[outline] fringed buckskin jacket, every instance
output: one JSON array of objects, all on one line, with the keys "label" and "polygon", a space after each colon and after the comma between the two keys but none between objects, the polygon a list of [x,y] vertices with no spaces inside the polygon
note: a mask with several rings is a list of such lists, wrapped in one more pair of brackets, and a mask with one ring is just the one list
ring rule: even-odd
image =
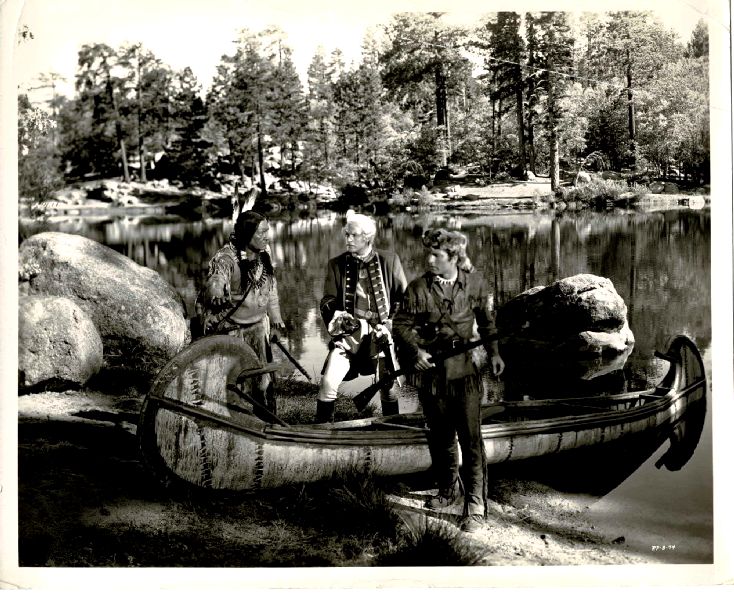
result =
[{"label": "fringed buckskin jacket", "polygon": [[[496,331],[492,302],[488,285],[482,273],[459,270],[454,285],[442,286],[431,272],[426,273],[412,281],[407,288],[400,308],[393,320],[393,331],[402,364],[410,364],[415,361],[419,349],[425,349],[431,352],[440,352],[454,341],[463,344],[473,338],[475,321],[481,338],[486,339]],[[412,385],[429,387],[436,393],[440,392],[437,376],[452,379],[457,378],[456,393],[463,394],[479,389],[481,381],[470,352],[445,361],[443,370],[419,372],[407,377]]]},{"label": "fringed buckskin jacket", "polygon": [[[241,300],[244,289],[250,290],[231,319],[234,323],[246,325],[262,321],[267,314],[274,323],[282,322],[279,301],[277,283],[267,251],[258,253],[253,261],[245,260],[245,254],[236,250],[233,244],[229,243],[218,251],[210,261],[207,282],[217,278],[224,283],[225,294],[230,301],[230,305],[226,307],[226,312]],[[247,266],[247,273],[242,273],[241,266]]]}]

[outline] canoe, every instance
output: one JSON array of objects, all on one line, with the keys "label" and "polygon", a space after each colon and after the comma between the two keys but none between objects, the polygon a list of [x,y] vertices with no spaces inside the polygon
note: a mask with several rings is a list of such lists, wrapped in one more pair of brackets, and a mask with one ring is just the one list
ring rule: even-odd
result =
[{"label": "canoe", "polygon": [[[327,424],[303,424],[269,423],[253,415],[246,402],[251,376],[268,370],[245,343],[230,336],[211,336],[195,342],[171,360],[158,374],[143,404],[138,431],[140,446],[145,464],[166,484],[185,484],[213,490],[247,491],[327,479],[339,474],[367,473],[379,476],[392,476],[422,472],[431,465],[422,413],[366,418]],[[703,363],[696,345],[684,335],[673,338],[667,351],[655,355],[669,364],[667,371],[656,386],[640,392],[562,399],[532,399],[486,405],[482,409],[482,433],[488,464],[538,457],[611,442],[654,428],[671,427],[682,418],[688,406],[706,399],[707,387]]]}]

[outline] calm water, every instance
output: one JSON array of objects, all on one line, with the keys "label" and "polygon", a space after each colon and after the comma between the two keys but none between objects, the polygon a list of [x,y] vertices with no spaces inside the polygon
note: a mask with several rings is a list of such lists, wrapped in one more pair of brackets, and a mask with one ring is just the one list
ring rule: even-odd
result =
[{"label": "calm water", "polygon": [[[561,388],[615,392],[643,388],[662,374],[660,361],[653,358],[654,350],[665,350],[669,337],[684,332],[699,345],[711,380],[710,243],[710,212],[683,209],[648,213],[624,212],[603,214],[591,212],[557,215],[543,212],[482,215],[462,214],[403,214],[379,219],[377,246],[398,252],[409,280],[424,271],[420,233],[430,225],[459,228],[470,235],[469,253],[477,267],[488,275],[497,307],[525,289],[579,273],[591,273],[610,278],[629,308],[628,319],[637,343],[625,364],[612,371],[579,370],[577,380],[544,379],[538,375],[521,377],[521,383],[506,381],[492,393],[543,395],[543,390],[563,393]],[[593,490],[575,489],[572,500],[589,509],[583,513],[609,541],[622,536],[631,553],[674,563],[704,563],[713,561],[712,465],[710,409],[706,413],[702,436],[691,459],[677,472],[654,466],[670,445],[666,439],[642,440],[637,448],[612,449],[618,456],[594,457]],[[224,220],[188,222],[175,217],[157,215],[115,219],[70,218],[42,221],[21,220],[21,238],[47,229],[79,234],[99,241],[159,273],[180,292],[190,312],[209,257],[227,240],[232,223]],[[291,353],[317,377],[326,354],[327,335],[318,314],[326,261],[343,250],[341,237],[342,217],[334,212],[278,216],[272,217],[272,252],[277,265],[282,312],[290,331],[288,342]],[[625,469],[619,467],[619,455],[625,455]],[[352,387],[357,390],[367,382],[357,380]],[[659,550],[652,547],[674,545],[675,549]]]}]

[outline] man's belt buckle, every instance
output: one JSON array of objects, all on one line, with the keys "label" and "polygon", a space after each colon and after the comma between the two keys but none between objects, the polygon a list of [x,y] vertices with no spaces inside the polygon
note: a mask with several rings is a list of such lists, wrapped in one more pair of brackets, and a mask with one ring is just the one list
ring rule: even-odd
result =
[{"label": "man's belt buckle", "polygon": [[450,341],[450,345],[451,349],[456,349],[462,346],[462,340],[458,339],[453,339]]}]

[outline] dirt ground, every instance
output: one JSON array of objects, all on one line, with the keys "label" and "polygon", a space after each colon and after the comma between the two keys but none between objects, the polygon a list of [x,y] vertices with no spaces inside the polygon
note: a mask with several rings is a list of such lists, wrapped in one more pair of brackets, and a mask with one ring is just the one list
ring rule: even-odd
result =
[{"label": "dirt ground", "polygon": [[[300,521],[282,502],[271,495],[266,498],[251,498],[247,501],[199,503],[169,496],[141,465],[134,433],[142,396],[68,391],[31,394],[19,397],[19,513],[21,566],[369,566],[374,552],[351,535],[324,535],[317,523]],[[598,533],[585,517],[585,508],[562,494],[535,482],[501,476],[491,483],[487,522],[476,534],[460,533],[457,526],[461,508],[456,506],[442,514],[430,513],[422,505],[428,495],[435,492],[425,478],[413,478],[391,488],[389,498],[407,528],[418,530],[428,522],[442,521],[480,557],[476,564],[497,566],[584,565],[621,565],[650,563],[650,557],[635,556],[625,545],[624,536],[612,538]],[[224,553],[222,545],[232,548],[234,553]]]}]

